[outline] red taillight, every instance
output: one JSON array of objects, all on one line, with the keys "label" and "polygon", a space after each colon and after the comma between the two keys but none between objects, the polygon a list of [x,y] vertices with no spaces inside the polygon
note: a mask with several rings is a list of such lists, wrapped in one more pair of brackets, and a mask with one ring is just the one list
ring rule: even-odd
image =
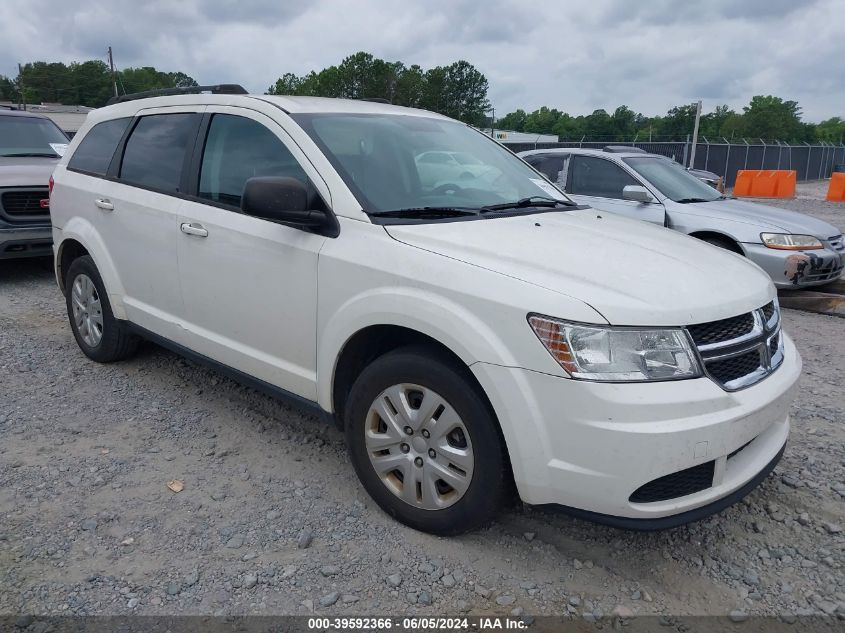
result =
[{"label": "red taillight", "polygon": [[[54,185],[54,181],[52,175],[51,175],[49,179],[49,195],[51,195],[53,190]],[[42,203],[42,209],[44,205]],[[48,204],[49,206],[49,202],[48,200]]]}]

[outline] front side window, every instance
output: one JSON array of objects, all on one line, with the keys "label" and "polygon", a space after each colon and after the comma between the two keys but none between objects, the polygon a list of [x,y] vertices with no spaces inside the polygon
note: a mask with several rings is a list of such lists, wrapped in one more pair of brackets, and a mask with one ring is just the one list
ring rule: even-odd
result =
[{"label": "front side window", "polygon": [[68,168],[93,174],[104,176],[107,172],[113,156],[131,118],[122,118],[102,122],[94,126],[85,136],[76,149],[68,164]]},{"label": "front side window", "polygon": [[721,193],[687,172],[681,165],[670,159],[661,157],[637,157],[623,159],[627,164],[651,183],[662,193],[675,202],[707,202],[723,198]]},{"label": "front side window", "polygon": [[141,118],[127,140],[120,171],[120,179],[129,183],[169,193],[179,192],[184,160],[188,148],[193,144],[196,134],[196,127],[200,115],[192,113],[179,113],[177,114],[148,115]]},{"label": "front side window", "polygon": [[66,145],[69,141],[64,134],[51,120],[33,116],[11,115],[0,115],[0,157],[14,157],[41,156],[53,158],[58,158],[59,154],[53,145]]},{"label": "front side window", "polygon": [[203,153],[198,195],[203,198],[239,208],[245,183],[250,178],[260,176],[292,177],[308,185],[309,181],[302,167],[279,138],[267,128],[254,120],[234,115],[216,114],[211,120]]},{"label": "front side window", "polygon": [[617,199],[623,199],[623,187],[630,185],[640,185],[640,183],[621,168],[608,160],[582,155],[573,155],[572,160],[571,172],[568,185],[567,192],[572,194]]},{"label": "front side window", "polygon": [[565,196],[540,177],[515,155],[488,137],[459,122],[444,119],[398,114],[299,113],[291,115],[317,144],[358,199],[366,212],[372,213],[446,207],[474,209],[540,197],[566,200]]}]

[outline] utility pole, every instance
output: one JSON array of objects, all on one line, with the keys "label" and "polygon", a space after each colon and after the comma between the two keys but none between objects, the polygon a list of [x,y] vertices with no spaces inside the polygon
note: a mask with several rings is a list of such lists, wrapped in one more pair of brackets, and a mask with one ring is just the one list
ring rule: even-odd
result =
[{"label": "utility pole", "polygon": [[696,112],[690,158],[688,168],[694,168],[698,133],[702,102],[700,99],[696,106]]},{"label": "utility pole", "polygon": [[20,63],[18,63],[18,72],[19,70],[18,79],[20,93],[20,97],[22,105],[23,110],[26,111],[26,105],[25,88],[23,79],[22,68]]},{"label": "utility pole", "polygon": [[112,48],[110,45],[108,48],[108,55],[111,72],[112,81],[113,85],[114,96],[116,97],[118,96],[118,92],[115,72],[113,60]]}]

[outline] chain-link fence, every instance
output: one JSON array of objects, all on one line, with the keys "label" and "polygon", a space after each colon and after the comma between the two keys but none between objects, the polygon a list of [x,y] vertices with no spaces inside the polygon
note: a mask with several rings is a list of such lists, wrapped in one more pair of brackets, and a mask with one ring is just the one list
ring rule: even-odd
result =
[{"label": "chain-link fence", "polygon": [[845,145],[825,143],[814,145],[792,145],[784,143],[745,140],[741,143],[714,142],[704,139],[696,145],[694,165],[689,165],[693,144],[689,142],[637,142],[621,143],[586,141],[573,141],[554,143],[513,143],[505,145],[514,152],[538,149],[576,147],[600,149],[608,145],[627,145],[643,149],[648,152],[666,156],[684,165],[713,172],[725,178],[726,186],[731,187],[735,184],[737,171],[744,169],[786,169],[795,170],[799,181],[828,178],[836,166],[845,164]]}]

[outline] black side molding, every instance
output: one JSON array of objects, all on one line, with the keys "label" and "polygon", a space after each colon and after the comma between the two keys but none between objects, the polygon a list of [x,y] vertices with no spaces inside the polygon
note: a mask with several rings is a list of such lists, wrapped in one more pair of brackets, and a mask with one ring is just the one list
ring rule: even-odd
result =
[{"label": "black side molding", "polygon": [[305,414],[314,416],[324,422],[336,423],[333,414],[323,409],[318,403],[271,384],[203,355],[130,322],[125,321],[121,323],[135,334],[160,346],[197,363],[208,367],[240,383],[277,399],[297,409]]},{"label": "black side molding", "polygon": [[652,519],[632,518],[621,517],[597,513],[571,507],[554,504],[546,504],[535,506],[540,509],[547,509],[553,511],[558,511],[580,519],[617,528],[636,531],[657,531],[678,527],[685,524],[703,519],[719,512],[739,501],[746,496],[764,480],[776,466],[782,457],[786,447],[786,442],[778,453],[762,470],[743,486],[732,493],[707,505],[678,514],[670,516]]}]

